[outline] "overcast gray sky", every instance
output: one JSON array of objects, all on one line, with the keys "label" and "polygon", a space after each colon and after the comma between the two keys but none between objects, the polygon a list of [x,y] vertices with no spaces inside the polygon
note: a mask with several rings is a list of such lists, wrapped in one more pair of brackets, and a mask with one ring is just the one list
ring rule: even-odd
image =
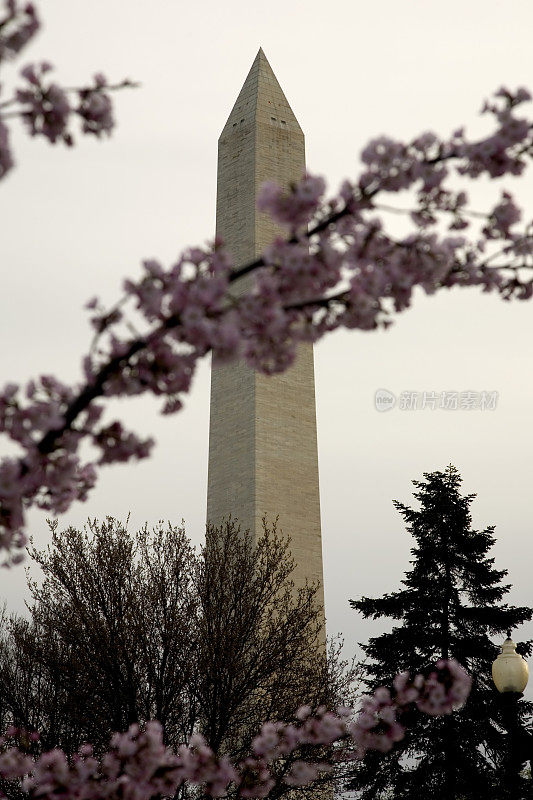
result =
[{"label": "overcast gray sky", "polygon": [[[17,168],[0,188],[2,291],[0,297],[0,381],[23,380],[46,371],[74,381],[90,334],[82,304],[96,293],[110,303],[118,296],[123,277],[138,274],[140,259],[154,256],[169,263],[184,246],[207,240],[214,232],[217,139],[257,51],[261,44],[305,133],[309,170],[326,175],[332,186],[357,172],[359,153],[369,137],[383,133],[407,138],[429,128],[445,134],[465,123],[475,131],[484,130],[478,114],[483,99],[503,83],[513,86],[532,84],[532,0],[448,0],[319,3],[288,0],[181,3],[176,0],[51,0],[39,3],[46,28],[22,60],[50,59],[67,85],[76,85],[100,69],[114,80],[129,76],[142,82],[142,88],[116,96],[117,131],[108,142],[81,141],[73,152],[14,135]],[[533,305],[505,302],[465,289],[430,298],[420,296],[387,333],[337,333],[316,347],[317,412],[328,632],[342,631],[350,647],[381,627],[363,622],[348,608],[348,598],[395,590],[408,563],[410,542],[391,500],[411,501],[411,480],[453,462],[463,475],[465,491],[479,493],[472,509],[476,526],[497,525],[496,566],[509,569],[513,603],[533,605],[531,498]],[[133,526],[162,519],[183,520],[196,543],[202,538],[206,503],[209,365],[200,368],[185,410],[174,418],[157,417],[157,403],[149,399],[121,403],[119,412],[142,433],[155,434],[158,444],[152,459],[137,466],[116,466],[104,472],[88,503],[76,505],[60,523],[81,525],[88,516],[131,516]],[[379,387],[394,391],[497,391],[499,401],[494,411],[375,411],[373,397]],[[0,596],[11,609],[22,610],[25,593],[24,570],[0,571]],[[533,210],[533,181],[529,178],[506,182],[529,210]],[[31,531],[39,545],[48,541],[44,513],[31,513]],[[490,187],[480,184],[474,201],[484,207]],[[517,635],[533,638],[533,623]],[[9,85],[12,67],[3,79]]]}]

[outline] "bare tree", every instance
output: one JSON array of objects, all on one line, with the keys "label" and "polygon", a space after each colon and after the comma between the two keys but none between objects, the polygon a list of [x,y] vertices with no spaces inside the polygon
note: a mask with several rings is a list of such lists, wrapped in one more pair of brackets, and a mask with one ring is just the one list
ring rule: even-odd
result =
[{"label": "bare tree", "polygon": [[[46,550],[29,552],[44,573],[42,584],[29,580],[32,598],[29,619],[4,614],[0,621],[0,725],[12,724],[41,732],[43,748],[59,746],[71,754],[86,740],[103,752],[113,731],[125,729],[131,722],[157,719],[163,724],[167,743],[174,748],[198,730],[215,750],[238,760],[247,756],[262,722],[269,719],[290,719],[303,703],[315,708],[353,702],[355,670],[341,660],[339,646],[332,644],[326,657],[315,584],[296,590],[290,577],[294,568],[287,539],[265,524],[257,544],[230,519],[218,528],[208,527],[205,545],[196,554],[182,528],[160,524],[151,532],[146,527],[132,535],[122,523],[108,517],[104,522],[91,521],[82,532],[72,528],[59,532],[52,523],[52,541]],[[290,790],[280,782],[274,796]]]}]

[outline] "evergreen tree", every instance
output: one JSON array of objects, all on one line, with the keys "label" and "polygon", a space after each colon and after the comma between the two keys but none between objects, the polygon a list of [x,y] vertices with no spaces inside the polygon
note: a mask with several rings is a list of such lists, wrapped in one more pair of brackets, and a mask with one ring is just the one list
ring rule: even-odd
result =
[{"label": "evergreen tree", "polygon": [[[500,651],[491,639],[500,640],[505,632],[532,618],[533,609],[509,606],[501,601],[511,587],[501,582],[508,572],[494,569],[494,559],[487,556],[494,543],[493,526],[480,531],[471,529],[470,507],[475,495],[460,496],[461,476],[452,465],[443,472],[424,473],[425,481],[413,481],[421,508],[416,510],[398,502],[394,502],[416,544],[412,549],[412,568],[406,573],[401,590],[376,599],[366,598],[349,602],[365,619],[387,617],[399,622],[391,631],[370,639],[363,649],[367,657],[365,683],[372,690],[380,685],[391,686],[394,675],[400,671],[427,674],[439,658],[453,657],[468,670],[473,679],[472,692],[465,706],[448,717],[435,718],[414,711],[405,738],[386,757],[368,758],[355,771],[349,785],[361,800],[406,800],[428,798],[435,800],[474,800],[504,797],[504,766],[508,753],[509,737],[505,730],[502,701],[492,682],[490,666]],[[521,723],[531,714],[533,704],[521,701],[517,710]],[[522,655],[529,655],[533,643],[527,642],[518,647]],[[528,796],[525,782],[520,797]]]}]

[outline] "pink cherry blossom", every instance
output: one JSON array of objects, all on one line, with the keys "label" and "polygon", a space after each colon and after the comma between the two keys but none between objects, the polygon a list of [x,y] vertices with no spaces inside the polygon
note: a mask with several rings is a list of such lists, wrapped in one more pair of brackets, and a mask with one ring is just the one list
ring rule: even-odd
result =
[{"label": "pink cherry blossom", "polygon": [[[293,723],[266,722],[252,744],[254,754],[233,765],[227,757],[218,757],[198,733],[174,753],[164,745],[161,727],[158,722],[149,722],[142,728],[135,723],[124,733],[113,734],[108,752],[99,760],[94,758],[91,746],[85,743],[70,761],[62,751],[56,749],[43,754],[34,760],[15,747],[6,747],[8,737],[20,734],[17,730],[8,731],[0,743],[5,749],[0,755],[0,776],[10,780],[23,779],[22,786],[30,797],[52,800],[59,795],[78,800],[146,800],[156,795],[172,797],[183,784],[201,787],[206,796],[223,797],[232,784],[241,798],[264,798],[276,785],[277,766],[285,764],[292,755],[296,756],[281,773],[281,781],[291,786],[305,786],[326,775],[341,761],[364,758],[368,751],[388,752],[406,731],[397,717],[415,704],[423,711],[432,714],[446,714],[457,708],[467,699],[471,679],[455,661],[440,661],[427,680],[420,676],[411,679],[405,672],[395,678],[393,693],[382,686],[363,701],[358,712],[343,708],[334,713],[321,708],[314,712],[308,707],[300,708]],[[315,756],[311,762],[299,755],[301,747]],[[329,754],[323,747],[336,746]]]},{"label": "pink cherry blossom", "polygon": [[20,73],[28,82],[28,87],[17,90],[16,96],[21,108],[21,116],[32,136],[41,135],[48,139],[51,143],[56,143],[59,139],[70,145],[69,135],[67,130],[71,109],[66,92],[55,82],[46,83],[43,79],[50,67],[45,61],[40,64],[27,65]]},{"label": "pink cherry blossom", "polygon": [[324,179],[318,176],[313,176],[308,174],[288,193],[272,182],[267,182],[260,188],[257,199],[257,206],[259,210],[269,213],[272,218],[284,225],[294,229],[303,227],[318,208],[326,187]]},{"label": "pink cherry blossom", "polygon": [[104,134],[110,135],[115,123],[114,121],[112,101],[109,94],[105,93],[104,88],[107,83],[106,78],[100,72],[95,77],[95,87],[80,89],[78,93],[80,102],[75,111],[82,120],[82,133],[90,133],[98,137]]},{"label": "pink cherry blossom", "polygon": [[290,770],[284,778],[284,782],[292,786],[304,786],[314,781],[318,777],[319,769],[317,765],[302,761],[295,761],[291,766]]},{"label": "pink cherry blossom", "polygon": [[33,3],[20,3],[16,0],[8,0],[5,4],[5,16],[0,19],[0,61],[12,58],[20,52],[36,34],[40,27],[40,23]]},{"label": "pink cherry blossom", "polygon": [[437,715],[450,714],[453,710],[461,707],[466,700],[471,688],[471,677],[453,660],[447,661],[441,660],[436,663],[437,670],[431,673],[424,685],[416,702],[419,709],[430,715]]},{"label": "pink cherry blossom", "polygon": [[488,218],[487,223],[483,229],[483,232],[487,239],[508,239],[511,235],[511,227],[519,222],[521,218],[521,211],[514,201],[512,197],[508,192],[504,192],[500,201],[493,209]]}]

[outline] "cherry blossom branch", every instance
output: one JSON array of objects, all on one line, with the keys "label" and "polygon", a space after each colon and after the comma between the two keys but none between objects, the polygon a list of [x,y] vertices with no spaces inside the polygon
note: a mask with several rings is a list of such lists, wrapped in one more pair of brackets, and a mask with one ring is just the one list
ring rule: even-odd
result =
[{"label": "cherry blossom branch", "polygon": [[[10,116],[17,117],[23,117],[26,111],[22,108],[8,114],[4,114],[2,109],[13,106],[21,102],[16,94],[10,98],[0,103],[0,117],[4,120]],[[105,85],[106,91],[112,92],[127,88],[140,88],[141,83],[127,78],[118,83]],[[96,90],[78,86],[76,87],[62,87],[63,92],[70,94],[78,94]]]},{"label": "cherry blossom branch", "polygon": [[[16,117],[22,120],[31,136],[44,136],[52,145],[61,142],[71,147],[75,142],[71,124],[74,117],[79,120],[81,133],[98,137],[110,134],[114,126],[113,108],[110,93],[121,89],[139,86],[129,79],[111,85],[101,73],[94,75],[94,85],[83,87],[61,87],[57,82],[49,80],[49,73],[53,67],[47,62],[27,65],[20,71],[25,83],[9,98],[0,102],[0,180],[10,172],[14,165],[13,155],[10,147],[8,123]],[[17,57],[40,29],[40,23],[34,4],[30,3],[22,4],[16,0],[4,0],[5,15],[0,21],[0,63]],[[76,102],[71,100],[72,95],[76,96]]]},{"label": "cherry blossom branch", "polygon": [[[45,77],[53,67],[47,61],[36,64],[29,64],[21,70],[22,77],[26,80],[26,84],[15,92],[15,96],[0,104],[0,125],[6,132],[5,121],[15,118],[20,118],[26,126],[31,136],[44,136],[52,144],[62,142],[69,146],[75,144],[71,126],[72,117],[78,117],[81,123],[81,132],[99,137],[104,134],[109,135],[114,127],[113,109],[109,93],[121,89],[135,87],[139,85],[128,79],[116,84],[108,84],[106,79],[100,72],[94,76],[94,85],[75,89],[62,87],[55,82],[49,82]],[[0,159],[6,166],[10,155],[7,140],[7,134],[4,134]],[[77,103],[72,103],[67,96],[74,93],[77,97]],[[3,178],[8,170],[7,165],[0,174]],[[17,108],[5,112],[6,108],[10,109],[14,104],[18,104]]]},{"label": "cherry blossom branch", "polygon": [[[495,131],[486,138],[471,144],[460,130],[447,141],[427,133],[406,144],[382,137],[369,143],[362,153],[363,171],[356,183],[344,182],[338,195],[326,201],[324,179],[308,175],[287,191],[268,183],[259,192],[258,207],[287,230],[262,255],[246,265],[235,267],[220,241],[207,248],[191,248],[167,269],[154,260],[144,261],[141,279],[125,282],[126,298],[132,301],[145,330],[131,338],[131,323],[122,301],[106,314],[95,299],[88,304],[97,338],[83,364],[85,382],[69,388],[50,375],[28,383],[23,393],[19,387],[9,383],[0,394],[0,430],[22,449],[21,457],[0,461],[0,546],[14,563],[23,555],[25,509],[32,505],[62,514],[74,500],[85,500],[94,484],[100,465],[149,456],[153,441],[125,430],[120,421],[104,424],[98,398],[139,395],[148,392],[165,398],[163,414],[178,411],[190,386],[197,362],[211,350],[216,359],[243,358],[250,367],[271,375],[289,368],[301,341],[315,341],[339,327],[372,330],[391,325],[395,314],[409,308],[416,287],[429,294],[455,286],[479,286],[485,291],[496,291],[505,299],[529,299],[533,293],[532,266],[533,238],[531,222],[518,231],[521,213],[508,191],[485,215],[481,229],[473,229],[467,210],[467,194],[446,187],[449,177],[474,178],[486,173],[491,178],[522,173],[533,154],[533,127],[515,112],[530,96],[522,88],[513,94],[502,88],[484,110],[496,120]],[[406,190],[416,193],[411,218],[412,231],[401,237],[389,235],[376,207],[376,198]],[[84,464],[79,451],[85,441],[94,446],[100,456]],[[253,273],[254,281],[248,291],[235,293],[234,285]],[[444,233],[442,220],[453,215]]]},{"label": "cherry blossom branch", "polygon": [[[339,210],[331,213],[318,223],[309,229],[299,232],[299,236],[293,235],[288,240],[283,240],[284,244],[293,245],[299,243],[302,239],[308,240],[332,227],[339,221],[350,214],[350,208],[347,204]],[[241,267],[234,268],[231,273],[230,281],[234,282],[254,271],[266,265],[265,257],[263,255]],[[272,187],[277,195],[279,195],[279,187],[273,183]],[[268,200],[266,200],[265,210],[267,210]]]},{"label": "cherry blossom branch", "polygon": [[293,723],[266,722],[252,744],[252,755],[235,765],[226,756],[218,757],[200,735],[195,735],[175,753],[164,746],[161,726],[156,722],[148,722],[143,730],[135,723],[126,733],[113,735],[110,751],[99,760],[95,758],[90,745],[84,745],[71,760],[58,748],[33,759],[22,749],[6,746],[8,737],[20,733],[12,728],[0,742],[6,748],[0,755],[0,777],[10,781],[22,781],[22,789],[32,798],[55,800],[59,795],[74,800],[149,800],[155,796],[174,796],[182,785],[202,786],[206,796],[223,797],[230,793],[240,798],[264,798],[279,784],[289,787],[312,785],[338,768],[340,763],[363,759],[368,751],[387,752],[405,736],[407,713],[414,708],[433,716],[449,714],[463,705],[470,691],[471,678],[457,662],[441,660],[426,679],[420,674],[411,680],[407,672],[396,676],[391,690],[382,687],[363,700],[359,711],[341,707],[336,714],[320,707],[314,714],[308,706],[300,708]]}]

